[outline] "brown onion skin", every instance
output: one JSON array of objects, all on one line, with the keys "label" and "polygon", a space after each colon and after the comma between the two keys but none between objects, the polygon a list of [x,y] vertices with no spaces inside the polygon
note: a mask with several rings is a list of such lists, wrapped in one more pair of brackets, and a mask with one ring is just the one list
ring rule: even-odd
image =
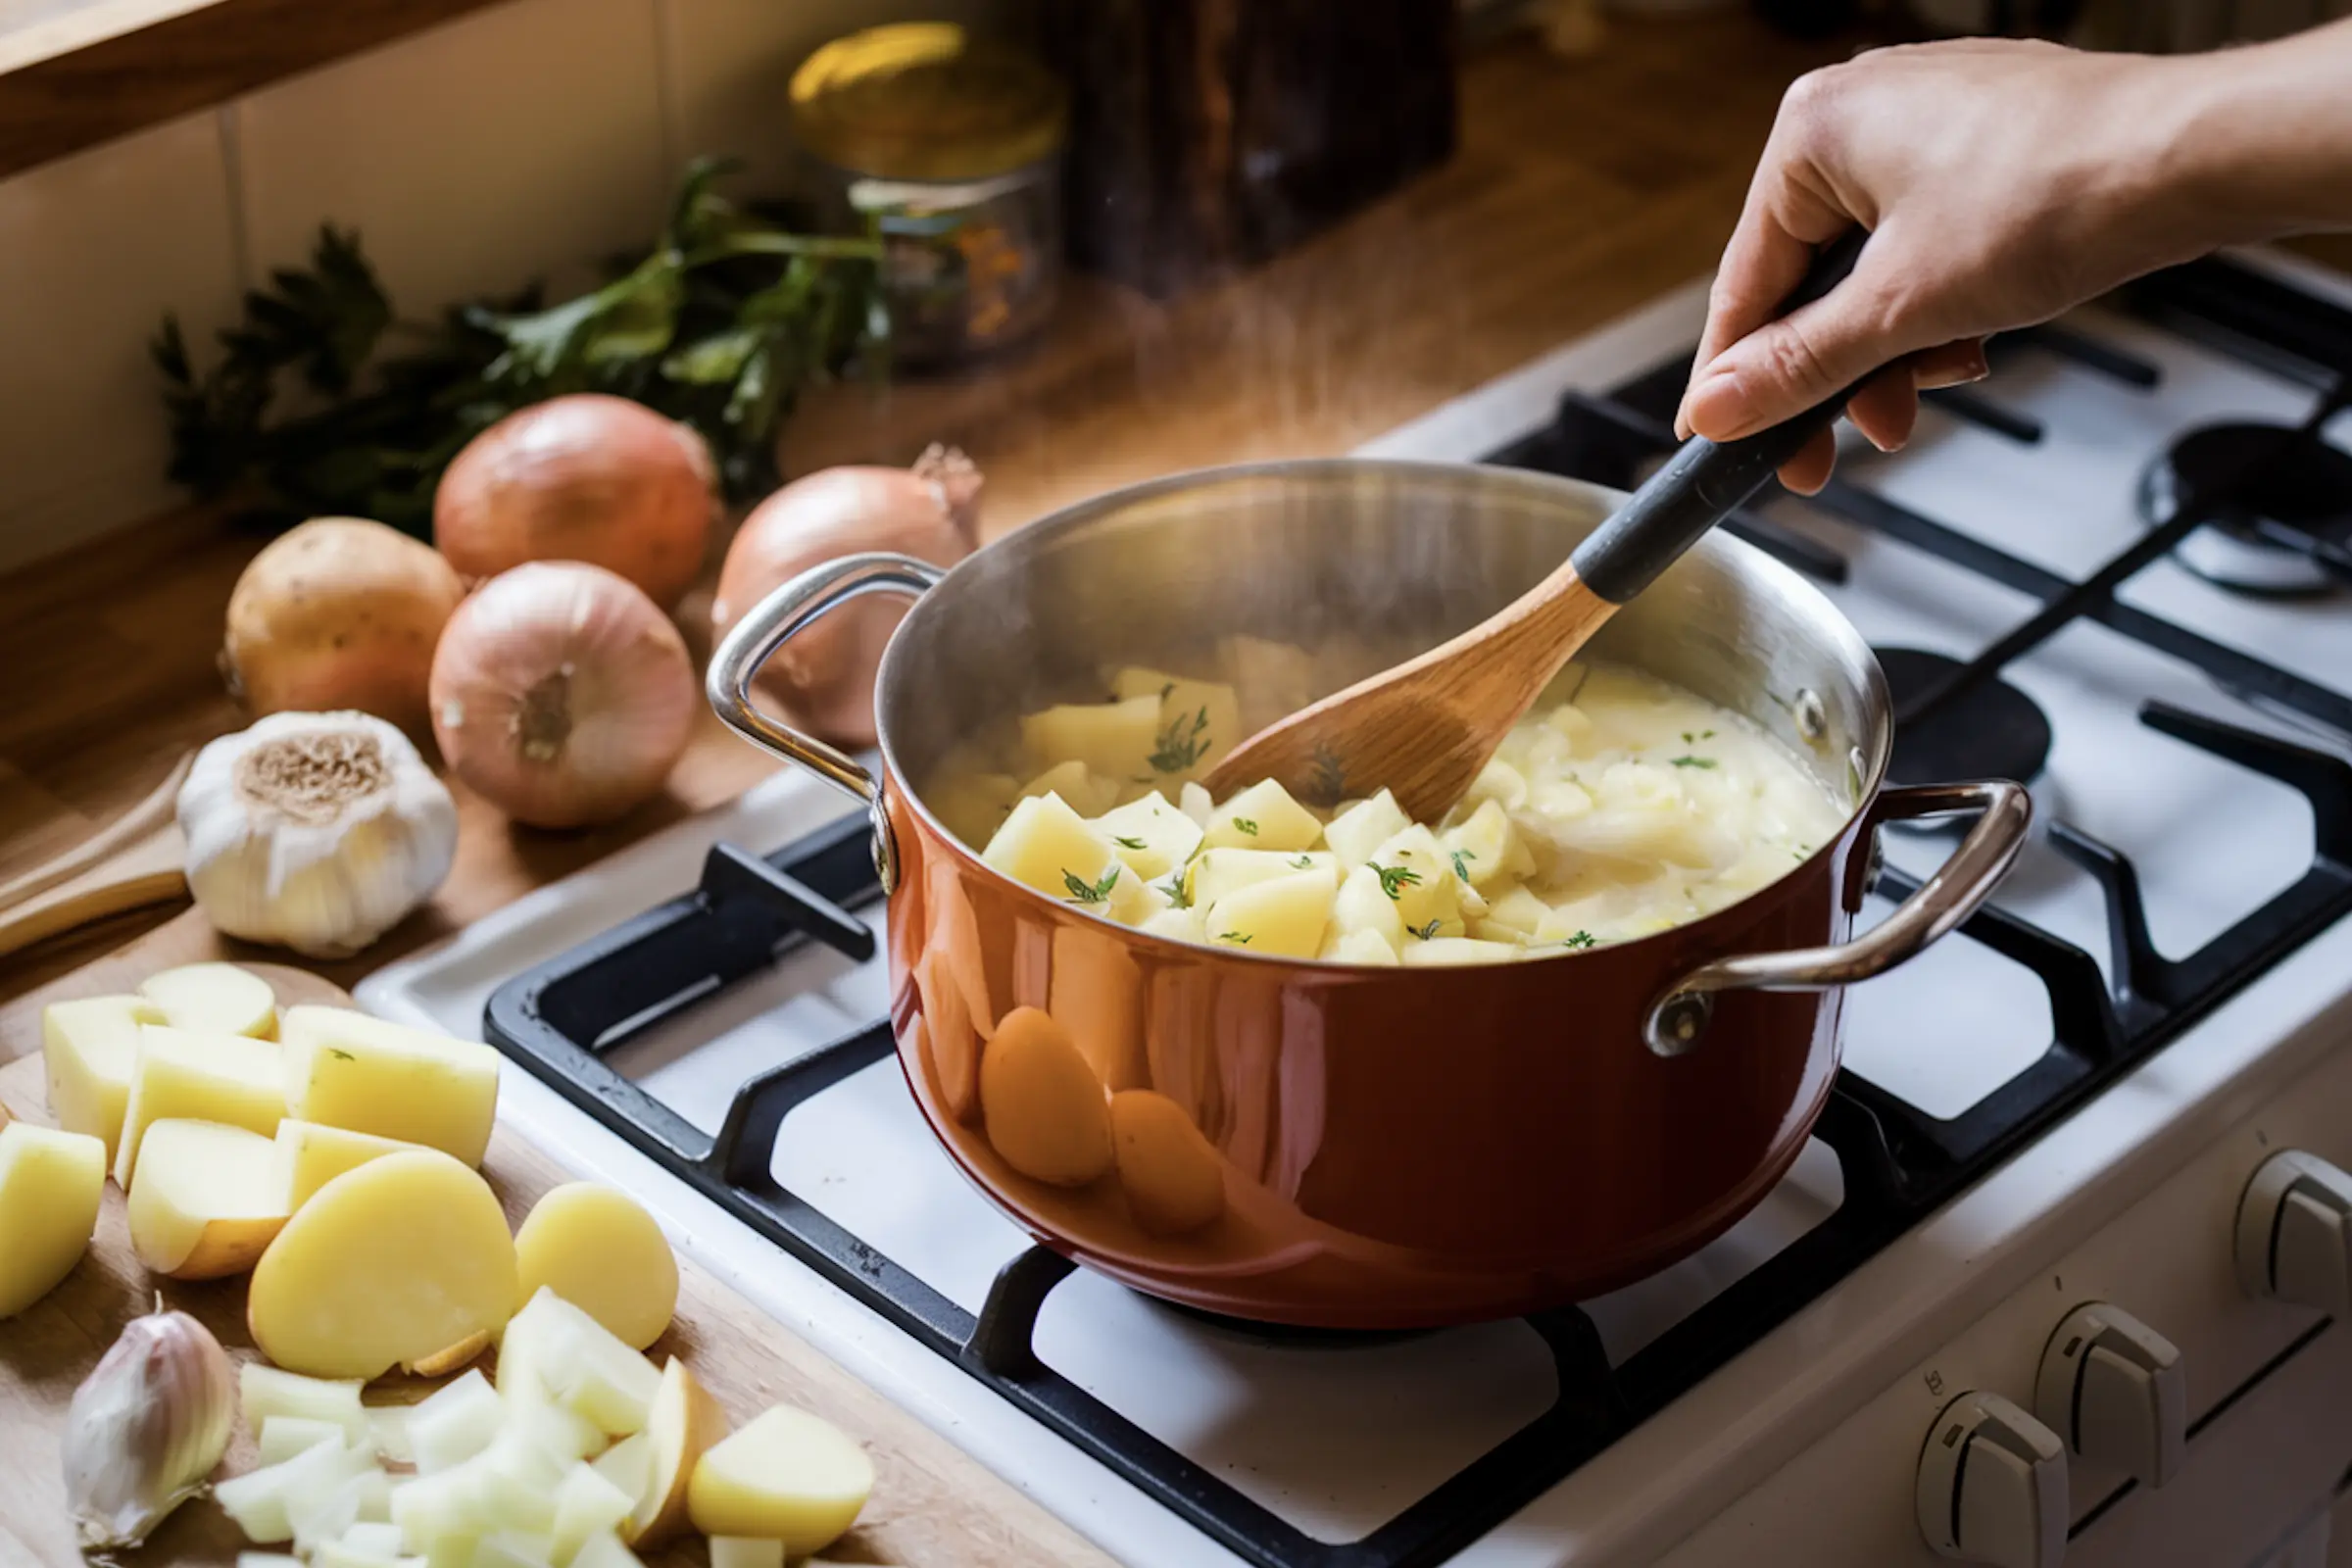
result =
[{"label": "brown onion skin", "polygon": [[701,572],[716,509],[713,465],[698,433],[630,400],[600,394],[572,394],[516,411],[475,436],[449,465],[435,492],[434,543],[466,578],[485,578],[533,561],[578,561],[602,566],[633,582],[664,609],[675,603]]},{"label": "brown onion skin", "polygon": [[[434,734],[451,774],[518,822],[543,828],[573,828],[608,823],[658,793],[690,739],[700,703],[699,685],[683,637],[657,605],[626,579],[589,563],[530,563],[482,584],[452,618],[433,660],[430,700]],[[557,689],[566,730],[550,756],[534,757],[524,751],[526,694]],[[625,702],[652,720],[631,726],[627,765],[581,766],[585,758],[612,749],[613,716]]]},{"label": "brown onion skin", "polygon": [[229,600],[220,664],[234,691],[253,714],[356,710],[416,730],[423,725],[429,669],[441,631],[465,596],[464,583],[448,562],[429,547],[379,522],[351,516],[309,519],[266,546],[242,572]]},{"label": "brown onion skin", "polygon": [[[981,474],[957,451],[934,447],[911,469],[847,466],[804,475],[768,497],[746,517],[724,560],[711,611],[714,638],[775,588],[809,567],[843,556],[869,551],[904,553],[945,568],[975,549]],[[785,644],[761,668],[757,685],[787,718],[824,740],[856,750],[873,745],[876,736],[873,691],[881,655],[908,607],[905,601],[869,595],[832,612]]]}]

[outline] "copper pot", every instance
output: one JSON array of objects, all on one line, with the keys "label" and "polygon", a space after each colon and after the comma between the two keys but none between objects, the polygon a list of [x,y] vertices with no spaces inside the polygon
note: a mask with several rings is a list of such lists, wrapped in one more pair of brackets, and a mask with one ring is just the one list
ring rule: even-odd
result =
[{"label": "copper pot", "polygon": [[[1853,627],[1809,584],[1760,552],[1717,533],[1608,623],[1592,655],[1647,669],[1752,719],[1787,742],[1852,809],[1838,837],[1777,883],[1711,916],[1652,937],[1521,963],[1458,969],[1363,968],[1182,945],[1143,935],[1010,882],[951,835],[909,787],[980,720],[1096,689],[1104,663],[1180,667],[1217,635],[1241,632],[1311,646],[1340,628],[1417,651],[1466,628],[1547,573],[1621,497],[1601,487],[1510,469],[1337,459],[1207,470],[1106,494],[1023,528],[946,571],[905,557],[858,556],[808,571],[751,611],[712,659],[712,705],[742,734],[868,802],[887,906],[893,1011],[903,1068],[924,1115],[964,1173],[1004,1212],[1044,1243],[1147,1294],[1243,1319],[1343,1328],[1417,1327],[1517,1314],[1588,1298],[1670,1265],[1729,1228],[1772,1188],[1801,1150],[1838,1065],[1839,986],[1893,968],[1950,930],[1985,900],[2026,840],[2031,805],[2012,782],[1882,789],[1892,728],[1876,659]],[[827,609],[879,590],[920,595],[887,649],[876,687],[883,777],[759,711],[750,681],[775,647]],[[1886,920],[1853,937],[1881,822],[1966,811],[1982,813],[1943,867]]]}]

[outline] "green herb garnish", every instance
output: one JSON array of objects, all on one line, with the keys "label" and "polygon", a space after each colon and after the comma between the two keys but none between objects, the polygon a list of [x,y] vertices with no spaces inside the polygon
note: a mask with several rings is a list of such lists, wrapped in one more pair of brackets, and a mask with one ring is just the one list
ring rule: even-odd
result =
[{"label": "green herb garnish", "polygon": [[1407,885],[1419,885],[1422,881],[1420,874],[1405,867],[1385,867],[1371,862],[1371,866],[1379,879],[1383,891],[1393,902],[1400,900],[1402,888]]},{"label": "green herb garnish", "polygon": [[353,1061],[357,1059],[355,1054],[336,1048],[328,1048],[330,1055],[340,1060]]},{"label": "green herb garnish", "polygon": [[711,187],[733,165],[704,159],[690,166],[652,252],[594,292],[550,306],[536,289],[452,309],[436,320],[400,320],[355,232],[322,226],[307,269],[279,269],[246,298],[242,320],[220,331],[219,360],[199,374],[177,319],[168,315],[152,345],[172,431],[168,476],[204,500],[224,499],[242,514],[283,527],[311,515],[364,515],[429,537],[434,493],[445,466],[475,433],[512,412],[564,393],[601,392],[632,399],[692,425],[710,446],[728,498],[747,502],[778,484],[775,433],[804,389],[858,364],[877,374],[886,367],[890,325],[880,287],[881,238],[807,236],[718,195]]},{"label": "green herb garnish", "polygon": [[1685,755],[1671,760],[1673,765],[1679,768],[1690,768],[1714,769],[1718,764],[1715,760]]},{"label": "green herb garnish", "polygon": [[1247,946],[1252,941],[1252,934],[1245,934],[1233,931],[1228,931],[1220,934],[1217,940]]},{"label": "green herb garnish", "polygon": [[1310,854],[1301,853],[1291,863],[1302,869],[1311,869],[1315,865]]},{"label": "green herb garnish", "polygon": [[1711,728],[1694,734],[1690,732],[1682,732],[1681,739],[1687,744],[1713,738],[1716,732]]},{"label": "green herb garnish", "polygon": [[1585,930],[1579,930],[1565,939],[1562,945],[1572,950],[1590,949],[1596,945],[1596,940],[1592,934]]},{"label": "green herb garnish", "polygon": [[1443,923],[1442,919],[1432,918],[1425,926],[1417,928],[1408,928],[1413,936],[1426,942],[1436,940]]},{"label": "green herb garnish", "polygon": [[1183,714],[1176,715],[1157,737],[1154,751],[1149,759],[1150,765],[1161,773],[1179,772],[1194,766],[1205,751],[1208,744],[1204,734],[1208,723],[1204,705],[1187,719]]},{"label": "green herb garnish", "polygon": [[1117,846],[1132,851],[1141,852],[1147,848],[1145,841],[1137,837],[1114,836],[1113,841]]},{"label": "green herb garnish", "polygon": [[1179,867],[1172,875],[1167,887],[1171,908],[1182,909],[1191,907],[1192,904],[1184,868]]},{"label": "green herb garnish", "polygon": [[1256,837],[1259,831],[1257,821],[1237,816],[1231,819],[1237,830],[1246,835]]},{"label": "green herb garnish", "polygon": [[1476,858],[1474,852],[1463,850],[1452,851],[1450,857],[1455,874],[1466,883],[1471,880],[1466,862]]},{"label": "green herb garnish", "polygon": [[1064,873],[1064,884],[1071,898],[1078,903],[1090,905],[1106,902],[1122,868],[1114,866],[1105,872],[1099,883],[1091,884],[1066,869]]}]

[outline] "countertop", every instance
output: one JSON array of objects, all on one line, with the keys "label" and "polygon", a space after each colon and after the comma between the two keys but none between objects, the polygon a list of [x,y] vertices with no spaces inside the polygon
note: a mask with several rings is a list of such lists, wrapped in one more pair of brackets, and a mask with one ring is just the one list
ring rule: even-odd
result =
[{"label": "countertop", "polygon": [[[945,379],[830,392],[798,412],[785,438],[788,472],[843,462],[907,462],[931,439],[957,443],[985,469],[984,531],[993,536],[1090,493],[1170,471],[1224,462],[1341,453],[1642,303],[1712,267],[1786,82],[1846,46],[1788,42],[1739,12],[1700,19],[1615,22],[1598,55],[1562,61],[1523,34],[1478,47],[1465,61],[1460,149],[1448,165],[1265,268],[1163,305],[1088,278],[1073,279],[1048,332],[1025,349]],[[74,845],[151,790],[185,750],[244,723],[214,668],[223,609],[237,573],[262,541],[202,511],[189,509],[0,579],[0,664],[10,687],[0,710],[0,881]],[[602,831],[562,835],[517,829],[462,790],[458,866],[433,903],[359,959],[321,969],[342,984],[638,837],[736,794],[771,765],[709,718],[660,799]],[[0,997],[14,996],[171,918],[202,919],[171,906],[120,918],[0,960]],[[680,608],[690,640],[706,647],[707,589]]]}]

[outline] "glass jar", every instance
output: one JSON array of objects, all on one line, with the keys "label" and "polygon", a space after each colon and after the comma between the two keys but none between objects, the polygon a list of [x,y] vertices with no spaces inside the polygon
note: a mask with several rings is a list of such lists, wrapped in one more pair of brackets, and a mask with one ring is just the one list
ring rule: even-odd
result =
[{"label": "glass jar", "polygon": [[1069,115],[1062,83],[1025,53],[949,24],[901,24],[852,33],[819,49],[796,72],[791,84],[792,126],[834,221],[856,230],[877,229],[884,242],[883,282],[893,319],[893,356],[904,364],[940,364],[1014,343],[1037,328],[1049,313],[1059,281],[1062,254],[1059,167]]}]

